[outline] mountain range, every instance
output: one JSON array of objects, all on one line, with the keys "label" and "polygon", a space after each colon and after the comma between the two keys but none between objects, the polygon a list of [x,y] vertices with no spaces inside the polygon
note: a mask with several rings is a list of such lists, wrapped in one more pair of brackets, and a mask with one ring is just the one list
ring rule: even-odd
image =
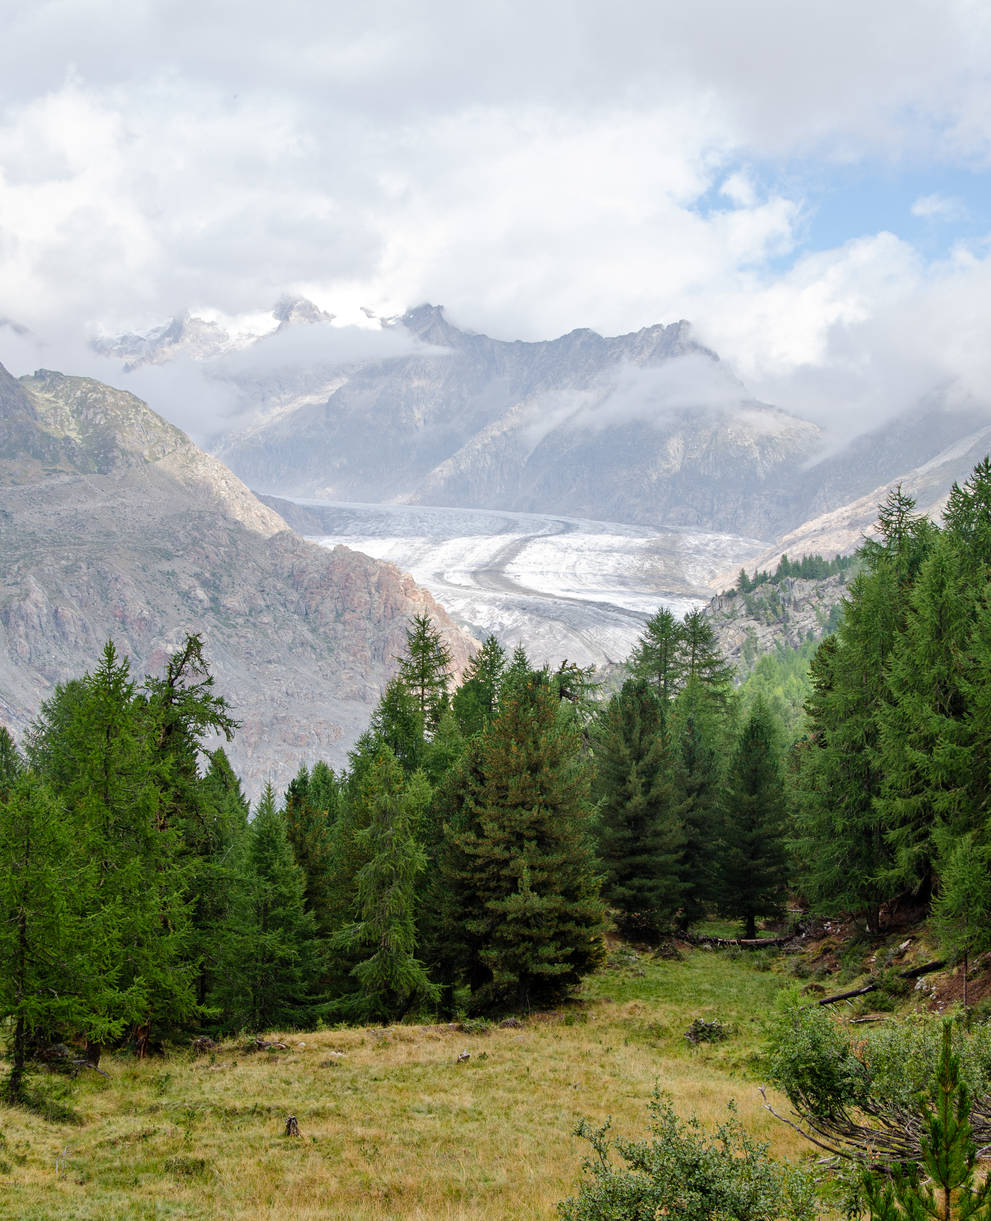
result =
[{"label": "mountain range", "polygon": [[[324,357],[319,337],[310,342],[308,360],[231,372],[245,415],[211,438],[207,446],[252,488],[272,495],[332,501],[411,504],[565,514],[599,520],[730,533],[766,540],[768,548],[850,550],[868,525],[886,488],[901,481],[927,510],[938,505],[953,479],[964,476],[991,441],[991,404],[955,401],[947,388],[908,404],[890,420],[841,444],[799,414],[757,401],[684,320],[610,338],[583,328],[547,342],[506,341],[458,329],[438,306],[425,305],[377,324],[405,341],[400,355],[342,360],[329,346],[330,317],[303,299],[285,299],[272,312],[276,333],[310,328],[329,339]],[[104,349],[133,364],[162,362],[181,353],[210,366],[213,357],[256,342],[188,316],[145,336],[126,336]]]},{"label": "mountain range", "polygon": [[[576,519],[591,519],[608,541],[611,522],[631,522],[631,537],[679,529],[673,588],[683,590],[693,564],[684,547],[708,548],[709,593],[731,586],[741,563],[769,568],[781,554],[850,552],[871,524],[885,491],[898,481],[931,513],[991,446],[991,410],[983,403],[954,404],[946,392],[910,405],[884,425],[833,448],[816,424],[754,399],[683,321],[608,339],[586,329],[540,343],[500,340],[459,330],[438,307],[425,306],[377,324],[397,341],[392,355],[342,357],[328,341],[331,317],[302,299],[285,299],[273,312],[268,333],[309,336],[295,365],[223,362],[261,343],[258,336],[187,315],[151,332],[102,341],[102,351],[134,369],[182,358],[232,380],[244,409],[236,425],[212,437],[210,456],[135,396],[96,381],[43,370],[17,380],[0,368],[0,719],[21,733],[55,685],[93,665],[108,636],[132,658],[135,676],[156,671],[189,630],[203,633],[218,685],[243,723],[230,754],[253,792],[269,777],[282,783],[301,761],[324,757],[340,765],[393,670],[409,616],[426,611],[441,625],[460,666],[473,644],[424,589],[393,566],[343,548],[322,549],[292,532],[273,496],[570,515],[562,528],[593,538]],[[285,506],[297,529],[320,534],[322,514]],[[730,554],[733,538],[747,552],[714,574],[712,556]],[[486,569],[485,584],[502,597],[509,578]]]}]

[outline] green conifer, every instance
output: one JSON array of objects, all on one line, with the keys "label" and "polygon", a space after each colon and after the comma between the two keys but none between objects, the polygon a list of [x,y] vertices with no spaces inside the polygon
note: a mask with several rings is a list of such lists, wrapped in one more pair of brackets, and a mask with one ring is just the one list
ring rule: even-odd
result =
[{"label": "green conifer", "polygon": [[786,900],[788,884],[788,863],[786,843],[786,796],[774,728],[769,714],[759,699],[753,706],[728,769],[725,784],[722,838],[719,865],[719,904],[723,912],[742,921],[746,937],[755,938],[757,917],[781,915]]},{"label": "green conifer", "polygon": [[644,679],[629,679],[610,701],[601,715],[594,737],[597,849],[603,872],[603,896],[615,913],[619,932],[632,939],[655,942],[669,930],[682,904],[684,832],[677,810],[663,704]]},{"label": "green conifer", "polygon": [[482,1009],[507,1005],[521,1008],[554,1003],[569,992],[581,977],[601,961],[603,912],[588,839],[588,784],[578,737],[558,720],[558,699],[545,677],[533,675],[527,683],[504,693],[499,713],[480,741],[479,778],[464,820],[465,829],[452,835],[463,954],[459,966],[472,986],[476,1005]]}]

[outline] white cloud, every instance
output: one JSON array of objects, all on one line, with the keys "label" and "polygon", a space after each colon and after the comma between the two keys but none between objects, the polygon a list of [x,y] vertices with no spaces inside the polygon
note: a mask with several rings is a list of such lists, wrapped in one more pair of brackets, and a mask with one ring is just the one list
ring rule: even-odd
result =
[{"label": "white cloud", "polygon": [[918,197],[914,202],[911,209],[912,215],[920,218],[947,221],[954,221],[966,218],[968,214],[968,210],[962,201],[956,198],[936,193]]},{"label": "white cloud", "polygon": [[[770,0],[755,4],[577,0],[572,5],[473,5],[443,0],[419,8],[390,1],[279,4],[138,0],[41,0],[10,15],[0,47],[0,315],[27,324],[44,345],[44,364],[90,370],[83,340],[95,330],[144,329],[186,309],[238,316],[269,307],[284,292],[301,291],[341,317],[355,317],[359,303],[388,315],[425,300],[443,303],[458,323],[509,338],[543,338],[584,325],[611,333],[687,316],[762,396],[799,409],[879,411],[926,379],[949,373],[982,387],[987,251],[961,252],[946,266],[928,266],[915,250],[890,234],[856,230],[836,250],[801,255],[809,207],[800,181],[775,186],[773,166],[797,157],[823,164],[932,166],[934,191],[916,201],[915,214],[952,223],[953,193],[938,190],[939,165],[991,166],[991,9],[981,0],[838,0],[825,7]],[[39,349],[0,330],[0,358],[15,365]],[[910,352],[897,356],[900,325],[911,328]],[[920,318],[944,346],[915,333]]]}]

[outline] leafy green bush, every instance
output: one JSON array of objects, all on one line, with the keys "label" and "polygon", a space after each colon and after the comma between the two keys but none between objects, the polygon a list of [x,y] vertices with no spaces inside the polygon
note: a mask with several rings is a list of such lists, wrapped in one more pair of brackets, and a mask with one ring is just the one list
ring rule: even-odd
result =
[{"label": "leafy green bush", "polygon": [[[823,1114],[851,1107],[875,1109],[872,1103],[884,1102],[892,1111],[913,1110],[918,1094],[932,1089],[942,1038],[941,1020],[924,1013],[854,1031],[845,1030],[825,1008],[803,1003],[793,990],[781,1003],[764,1054],[771,1081],[787,1095],[792,1104]],[[961,1064],[961,1078],[973,1096],[991,1095],[991,1025],[976,1025],[969,1030],[957,1029],[956,1044]]]},{"label": "leafy green bush", "polygon": [[[695,1116],[683,1123],[675,1114],[669,1098],[657,1092],[650,1104],[650,1139],[635,1141],[609,1138],[609,1124],[595,1129],[583,1121],[576,1133],[590,1142],[594,1155],[583,1163],[588,1178],[580,1185],[578,1195],[560,1203],[558,1211],[563,1221],[653,1221],[657,1216],[673,1221],[814,1221],[819,1214],[814,1186],[807,1173],[772,1160],[765,1145],[746,1134],[732,1107],[729,1119],[708,1136]],[[618,1167],[610,1158],[615,1152],[626,1166]]]}]

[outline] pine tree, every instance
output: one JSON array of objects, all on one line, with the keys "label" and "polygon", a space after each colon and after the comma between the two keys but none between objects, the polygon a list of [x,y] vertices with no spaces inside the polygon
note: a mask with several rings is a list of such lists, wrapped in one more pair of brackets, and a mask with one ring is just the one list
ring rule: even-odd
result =
[{"label": "pine tree", "polygon": [[415,837],[403,774],[393,754],[381,748],[363,782],[361,800],[367,811],[358,839],[368,859],[356,874],[356,903],[359,919],[336,933],[335,943],[359,958],[350,973],[360,989],[340,1002],[340,1010],[359,1020],[395,1021],[419,1006],[437,999],[437,991],[416,955],[415,907],[417,879],[426,867],[426,855]]},{"label": "pine tree", "polygon": [[872,1221],[925,1221],[928,1217],[942,1221],[991,1221],[991,1178],[975,1184],[976,1149],[971,1135],[969,1091],[961,1079],[959,1058],[952,1050],[952,1024],[946,1020],[943,1029],[943,1041],[934,1083],[927,1098],[920,1096],[918,1105],[924,1125],[921,1140],[922,1164],[929,1181],[924,1183],[917,1171],[897,1173],[889,1180],[876,1173],[865,1174],[863,1183]]},{"label": "pine tree", "polygon": [[461,904],[459,924],[464,931],[460,968],[471,984],[476,1005],[484,1009],[506,1005],[524,1008],[556,1002],[601,960],[603,911],[587,836],[589,809],[587,779],[576,734],[559,722],[557,698],[545,678],[538,675],[503,697],[500,712],[480,741],[479,782],[462,831],[453,833],[455,889]]},{"label": "pine tree", "polygon": [[684,831],[677,813],[665,719],[665,708],[644,679],[629,679],[606,706],[594,736],[596,819],[599,858],[603,869],[603,896],[614,911],[620,932],[631,939],[655,942],[669,930],[682,904]]},{"label": "pine tree", "polygon": [[763,704],[756,701],[742,732],[726,777],[722,840],[719,865],[720,906],[724,913],[742,919],[747,938],[756,938],[756,919],[761,916],[779,916],[783,910],[787,895],[788,865],[786,842],[786,795],[771,718]]}]

